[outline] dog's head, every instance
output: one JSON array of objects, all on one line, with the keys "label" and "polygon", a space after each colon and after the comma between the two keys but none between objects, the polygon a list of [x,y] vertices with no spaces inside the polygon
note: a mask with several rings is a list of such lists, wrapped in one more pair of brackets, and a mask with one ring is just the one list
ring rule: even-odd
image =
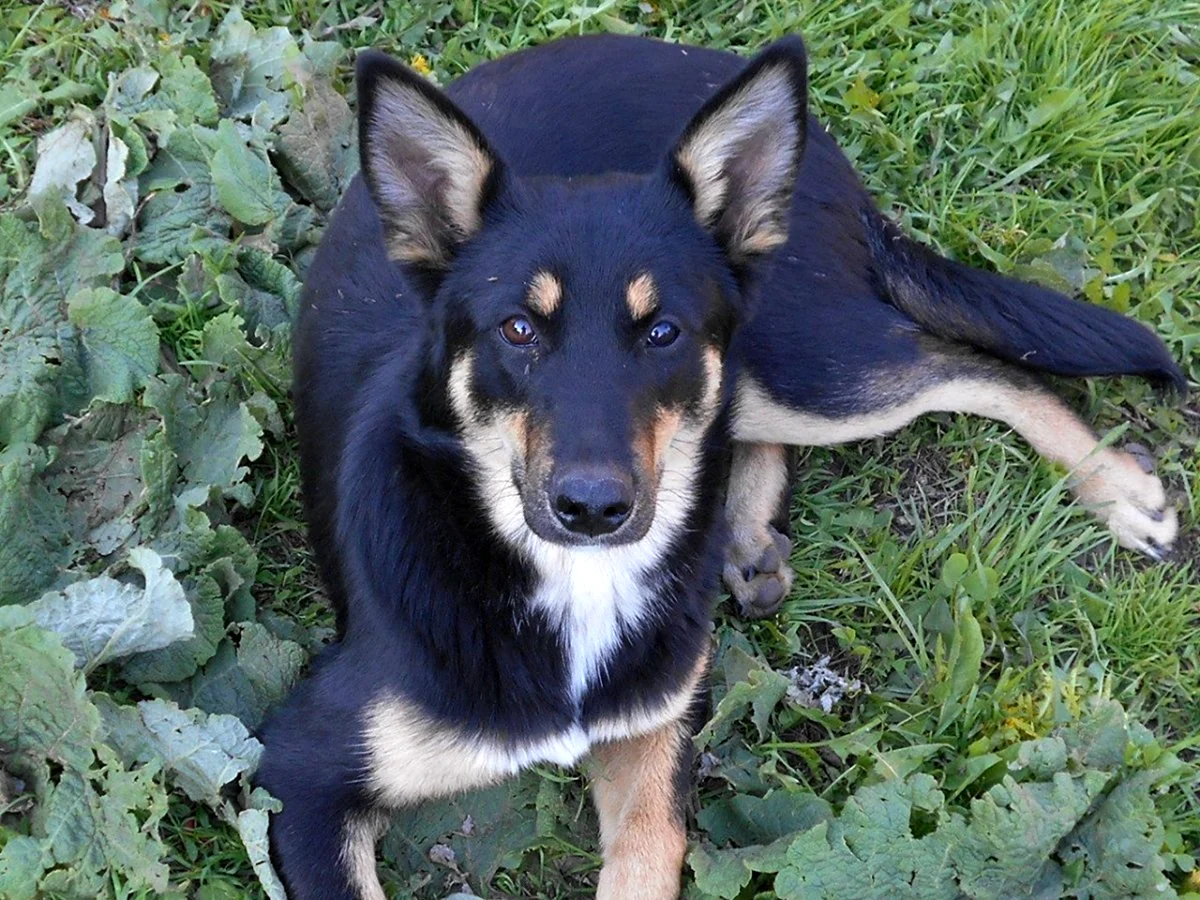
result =
[{"label": "dog's head", "polygon": [[390,257],[408,266],[429,294],[427,310],[435,345],[430,355],[442,399],[474,463],[478,491],[498,531],[515,545],[539,540],[562,546],[630,544],[680,527],[692,505],[703,445],[728,398],[725,356],[755,265],[786,240],[793,186],[805,139],[806,107],[805,58],[800,39],[784,40],[765,51],[699,111],[654,173],[569,180],[520,177],[508,169],[477,125],[429,83],[383,54],[362,54],[357,70],[362,170],[382,219]]}]

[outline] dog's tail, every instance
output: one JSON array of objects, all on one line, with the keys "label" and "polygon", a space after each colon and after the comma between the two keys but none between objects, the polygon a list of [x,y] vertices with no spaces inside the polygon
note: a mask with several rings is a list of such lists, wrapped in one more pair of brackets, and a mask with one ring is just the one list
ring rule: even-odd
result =
[{"label": "dog's tail", "polygon": [[1131,374],[1141,376],[1160,387],[1171,387],[1184,394],[1188,381],[1160,339],[1138,321],[1096,305],[1072,299],[1052,290],[951,261],[914,242],[872,209],[865,214],[867,236],[876,267],[890,302],[930,332],[949,340],[969,344],[1000,358],[1025,367],[1058,375],[1079,376]]}]

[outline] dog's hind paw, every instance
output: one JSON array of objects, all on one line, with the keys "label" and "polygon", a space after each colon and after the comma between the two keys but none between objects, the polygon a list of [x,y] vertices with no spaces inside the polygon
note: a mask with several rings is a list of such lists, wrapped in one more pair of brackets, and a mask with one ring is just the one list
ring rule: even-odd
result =
[{"label": "dog's hind paw", "polygon": [[734,540],[729,548],[723,574],[726,586],[739,605],[742,615],[748,618],[764,618],[776,612],[790,591],[794,577],[789,561],[791,543],[787,537],[769,526],[753,539]]},{"label": "dog's hind paw", "polygon": [[1167,496],[1160,480],[1153,472],[1153,457],[1142,445],[1131,445],[1124,450],[1106,448],[1096,453],[1080,467],[1081,477],[1073,487],[1081,502],[1106,524],[1121,546],[1141,552],[1157,561],[1168,555],[1178,533],[1177,513],[1168,503]]}]

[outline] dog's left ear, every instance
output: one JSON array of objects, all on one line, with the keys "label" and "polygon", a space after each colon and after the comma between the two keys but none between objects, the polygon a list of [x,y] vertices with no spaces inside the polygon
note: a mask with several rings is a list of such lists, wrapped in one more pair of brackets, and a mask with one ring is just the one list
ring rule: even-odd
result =
[{"label": "dog's left ear", "polygon": [[795,181],[806,140],[807,105],[806,52],[799,36],[779,40],[755,57],[741,74],[713,96],[687,126],[671,154],[668,168],[690,196],[698,223],[715,236],[734,265],[742,266],[785,243]]},{"label": "dog's left ear", "polygon": [[389,254],[393,259],[434,269],[446,268],[457,246],[479,230],[486,204],[495,198],[502,180],[503,165],[476,125],[444,95],[426,80],[385,54],[368,50],[358,56],[356,67],[360,156],[363,174],[383,221]]}]

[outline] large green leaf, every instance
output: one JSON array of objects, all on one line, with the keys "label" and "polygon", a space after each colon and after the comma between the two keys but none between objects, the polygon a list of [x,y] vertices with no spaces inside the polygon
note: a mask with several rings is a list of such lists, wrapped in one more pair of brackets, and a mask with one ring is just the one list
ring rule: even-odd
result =
[{"label": "large green leaf", "polygon": [[93,898],[103,895],[115,874],[131,888],[162,892],[167,888],[168,868],[162,860],[165,851],[157,832],[157,824],[166,811],[166,796],[154,778],[158,767],[148,767],[135,771],[125,771],[115,759],[102,768],[88,772],[66,771],[45,802],[45,841],[55,866],[42,876],[41,887],[46,895]]},{"label": "large green leaf", "polygon": [[78,396],[82,388],[65,383],[68,376],[83,377],[78,368],[75,332],[67,320],[68,299],[81,289],[100,287],[123,268],[124,262],[118,242],[103,233],[78,226],[58,201],[47,201],[39,207],[39,223],[26,222],[12,214],[0,215],[0,243],[5,249],[0,255],[0,448],[11,443],[36,440],[59,407],[74,413],[74,406],[91,398]]},{"label": "large green leaf", "polygon": [[276,199],[278,190],[272,168],[263,150],[249,146],[231,121],[222,119],[218,127],[214,154],[212,158],[212,178],[221,206],[235,219],[247,225],[264,225],[276,215]]},{"label": "large green leaf", "polygon": [[357,167],[353,135],[354,118],[347,102],[325,80],[317,80],[310,86],[304,105],[292,113],[288,120],[279,130],[276,146],[281,173],[297,191],[320,209],[327,212],[335,206]]},{"label": "large green leaf", "polygon": [[47,464],[48,456],[44,449],[30,444],[16,444],[0,452],[0,605],[31,601],[55,580],[61,567],[70,560],[75,547],[67,524],[65,503],[62,497],[48,490],[39,477]]},{"label": "large green leaf", "polygon": [[202,802],[219,812],[224,812],[228,801],[223,795],[224,788],[256,770],[263,746],[252,737],[241,721],[230,715],[209,715],[197,709],[184,710],[169,701],[159,700],[142,701],[135,707],[117,705],[103,697],[96,701],[103,716],[108,739],[129,765],[154,763],[160,765],[173,783],[194,801]]},{"label": "large green leaf", "polygon": [[296,643],[276,638],[261,623],[241,623],[236,639],[228,637],[219,647],[215,655],[190,682],[174,690],[173,694],[182,705],[195,706],[212,713],[233,714],[251,727],[256,727],[270,706],[279,701],[296,681],[307,657],[302,648]]},{"label": "large green leaf", "polygon": [[181,586],[154,551],[136,547],[128,553],[129,565],[143,572],[144,586],[118,581],[105,575],[72,584],[60,591],[45,594],[29,607],[39,625],[60,635],[65,646],[75,654],[77,665],[87,671],[109,661],[162,648],[192,636],[194,628],[192,613]]},{"label": "large green leaf", "polygon": [[106,288],[93,288],[78,291],[69,298],[68,318],[79,330],[82,347],[82,364],[88,379],[90,395],[94,398],[113,403],[124,403],[131,400],[135,389],[140,388],[157,369],[159,353],[158,331],[148,310],[135,299],[124,296]]},{"label": "large green leaf", "polygon": [[0,743],[6,755],[28,771],[39,770],[49,761],[72,770],[86,771],[91,765],[96,733],[100,723],[98,714],[86,696],[83,676],[76,671],[74,654],[64,647],[58,636],[35,625],[32,612],[24,607],[0,608]]}]

